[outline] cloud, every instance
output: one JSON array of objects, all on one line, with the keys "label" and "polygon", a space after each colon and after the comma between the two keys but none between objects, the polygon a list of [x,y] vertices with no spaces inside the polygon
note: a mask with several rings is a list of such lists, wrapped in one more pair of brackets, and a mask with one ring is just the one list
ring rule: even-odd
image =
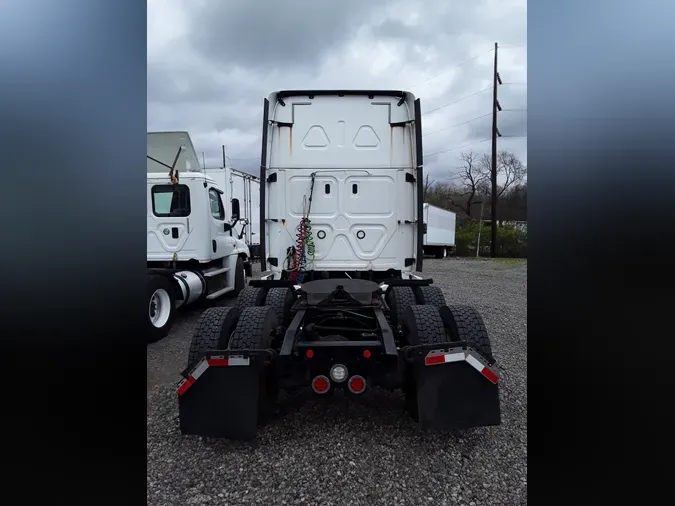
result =
[{"label": "cloud", "polygon": [[493,41],[505,46],[499,50],[499,70],[504,84],[497,89],[504,112],[499,114],[500,139],[498,148],[512,150],[526,162],[527,105],[526,0],[399,0],[343,0],[336,2],[289,0],[281,4],[253,2],[249,0],[148,0],[148,130],[188,130],[201,160],[203,151],[208,166],[222,164],[221,145],[225,145],[233,166],[254,173],[258,173],[263,99],[277,89],[338,88],[407,89],[422,99],[425,171],[438,181],[453,174],[461,151],[489,152],[491,142],[479,142],[490,137],[492,90]]}]

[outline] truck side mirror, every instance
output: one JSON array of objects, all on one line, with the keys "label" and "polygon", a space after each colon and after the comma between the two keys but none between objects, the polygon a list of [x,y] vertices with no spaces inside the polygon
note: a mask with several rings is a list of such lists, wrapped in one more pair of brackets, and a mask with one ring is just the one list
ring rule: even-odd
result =
[{"label": "truck side mirror", "polygon": [[239,201],[237,198],[233,198],[231,203],[232,205],[232,212],[231,216],[233,221],[237,221],[239,219],[240,215],[240,206]]}]

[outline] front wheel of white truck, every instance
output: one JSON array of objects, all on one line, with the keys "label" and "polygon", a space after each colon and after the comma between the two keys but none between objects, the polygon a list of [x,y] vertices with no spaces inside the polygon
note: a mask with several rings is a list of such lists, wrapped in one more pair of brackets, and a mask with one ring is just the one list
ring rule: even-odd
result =
[{"label": "front wheel of white truck", "polygon": [[148,295],[148,342],[150,343],[158,341],[168,335],[174,319],[175,309],[175,297],[173,287],[170,282],[166,277],[156,275],[148,277],[147,293]]}]

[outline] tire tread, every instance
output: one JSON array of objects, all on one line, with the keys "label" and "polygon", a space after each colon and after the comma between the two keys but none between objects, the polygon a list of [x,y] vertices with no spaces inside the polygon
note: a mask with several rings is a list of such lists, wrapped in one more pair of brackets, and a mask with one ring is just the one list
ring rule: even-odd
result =
[{"label": "tire tread", "polygon": [[228,338],[231,329],[223,328],[235,313],[230,313],[237,310],[232,307],[212,307],[205,310],[197,324],[194,331],[188,355],[188,368],[194,366],[206,352],[214,350],[227,348],[227,343],[223,341]]},{"label": "tire tread", "polygon": [[235,305],[238,309],[243,310],[248,307],[253,307],[262,305],[261,301],[263,289],[257,287],[247,286],[238,294]]},{"label": "tire tread", "polygon": [[493,362],[492,350],[488,332],[481,315],[474,307],[466,305],[447,305],[454,321],[454,328],[449,329],[457,340],[464,341],[472,344],[476,349],[480,353],[491,362]]},{"label": "tire tread", "polygon": [[390,307],[392,314],[392,320],[395,325],[402,325],[404,318],[405,312],[407,308],[416,304],[415,294],[412,288],[407,286],[393,286],[388,290],[387,302]]},{"label": "tire tread", "polygon": [[425,305],[433,306],[439,308],[446,305],[445,297],[441,289],[436,286],[430,285],[428,286],[422,286],[416,291],[418,296],[417,298],[418,304]]},{"label": "tire tread", "polygon": [[271,336],[266,335],[265,328],[269,323],[270,318],[273,320],[273,326],[277,325],[277,317],[274,308],[266,306],[252,306],[242,310],[235,330],[229,342],[229,349],[235,350],[240,349],[263,349],[269,347]]}]

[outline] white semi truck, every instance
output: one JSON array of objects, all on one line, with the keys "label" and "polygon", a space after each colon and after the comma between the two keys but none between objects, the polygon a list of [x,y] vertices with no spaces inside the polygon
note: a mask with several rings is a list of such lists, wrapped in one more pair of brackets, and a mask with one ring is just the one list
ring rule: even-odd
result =
[{"label": "white semi truck", "polygon": [[257,176],[230,167],[206,168],[205,173],[217,182],[225,192],[223,200],[228,205],[235,199],[239,200],[241,216],[239,221],[233,230],[237,237],[246,243],[250,251],[252,260],[259,258],[260,242],[260,181]]},{"label": "white semi truck", "polygon": [[455,242],[456,215],[454,212],[424,203],[424,220],[426,224],[426,232],[424,236],[424,254],[433,256],[438,259],[443,258],[454,252]]},{"label": "white semi truck", "polygon": [[236,295],[245,287],[246,274],[251,275],[250,252],[244,241],[238,238],[233,231],[241,216],[239,200],[234,198],[228,203],[223,197],[225,191],[216,181],[201,169],[188,132],[147,132],[147,251],[148,341],[155,341],[167,335],[173,322],[175,309],[204,300],[213,301],[229,293]]},{"label": "white semi truck", "polygon": [[207,308],[198,324],[177,391],[181,432],[188,434],[235,439],[254,439],[258,425],[273,413],[278,392],[307,389],[324,398],[339,390],[347,396],[361,396],[370,386],[403,390],[410,415],[424,428],[445,430],[500,424],[498,379],[487,331],[480,315],[474,308],[454,301],[447,305],[443,291],[422,275],[424,236],[422,142],[420,102],[410,92],[386,90],[295,90],[274,92],[264,101],[260,171],[261,279],[254,280],[240,293],[234,306]]}]

